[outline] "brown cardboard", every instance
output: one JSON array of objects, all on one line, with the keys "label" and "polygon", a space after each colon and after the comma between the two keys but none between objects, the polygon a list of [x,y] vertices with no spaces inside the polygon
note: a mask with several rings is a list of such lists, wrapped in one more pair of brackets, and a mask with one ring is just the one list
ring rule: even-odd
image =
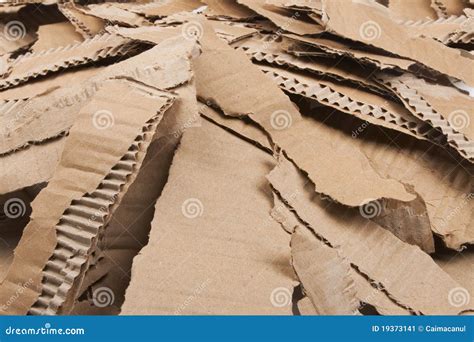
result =
[{"label": "brown cardboard", "polygon": [[[405,315],[412,314],[407,309],[402,307],[389,298],[386,293],[379,288],[363,275],[359,271],[355,266],[351,265],[348,276],[355,287],[355,295],[360,304],[359,310],[363,309],[365,305],[370,305],[379,313],[385,315]],[[279,222],[286,231],[290,233],[294,232],[296,228],[306,231],[309,229],[304,224],[288,207],[279,196],[274,193],[274,201],[275,205],[271,214],[274,219]],[[316,308],[308,297],[305,297],[296,303],[302,315],[313,315],[317,314]],[[327,249],[320,246],[326,243],[318,239],[311,239],[315,249],[325,251],[324,255],[335,254]],[[313,281],[317,281],[317,279],[309,279]],[[315,262],[312,258],[311,262]]]},{"label": "brown cardboard", "polygon": [[318,314],[323,315],[352,315],[356,313],[359,305],[356,295],[354,280],[350,276],[350,265],[346,259],[336,250],[319,242],[310,230],[305,227],[297,227],[292,236],[291,242],[292,264],[298,277],[302,283],[305,292],[312,302]]},{"label": "brown cardboard", "polygon": [[[122,314],[256,314],[291,314],[291,297],[294,279],[290,266],[289,236],[269,216],[271,205],[271,192],[263,176],[274,164],[271,156],[210,123],[204,120],[200,129],[190,129],[185,132],[171,168],[169,180],[156,206],[149,243],[134,260],[131,283],[126,294]],[[240,167],[243,160],[251,167],[246,169]],[[229,171],[233,177],[233,182],[228,182]],[[151,277],[156,278],[151,281],[143,281]],[[190,167],[194,168],[192,174],[188,172]],[[176,269],[169,265],[180,265]],[[196,182],[196,177],[202,181]]]},{"label": "brown cardboard", "polygon": [[[127,95],[131,96],[141,94],[123,82],[109,83],[110,88],[105,87],[95,95],[95,101],[82,109],[68,139],[58,168],[53,179],[49,183],[48,187],[33,201],[33,211],[31,220],[26,228],[21,241],[15,252],[15,258],[9,273],[2,284],[2,290],[0,294],[3,302],[21,284],[26,281],[25,277],[30,276],[33,284],[29,290],[20,300],[3,310],[6,313],[25,313],[36,301],[42,290],[43,268],[53,252],[56,244],[56,232],[54,228],[73,199],[79,200],[83,195],[96,189],[100,183],[102,178],[109,173],[111,168],[120,161],[145,123],[156,114],[149,109],[153,101],[157,104],[162,103],[156,107],[169,106],[168,99],[156,97],[155,99],[143,97],[140,103],[142,110],[138,111],[135,104],[134,128],[131,124],[129,113],[131,102],[127,100]],[[108,110],[108,113],[113,113],[114,123],[105,129],[96,129],[90,113],[100,110]],[[90,154],[87,150],[87,145],[82,141],[82,134],[87,134],[89,144],[95,139],[103,148],[102,153]],[[121,89],[121,103],[111,99],[113,93]],[[81,188],[75,187],[67,184],[76,179],[81,179]],[[25,267],[32,267],[38,271],[34,273],[21,271]],[[117,135],[123,135],[118,145]],[[92,173],[83,171],[88,169],[97,170]],[[121,122],[128,117],[126,126]],[[37,238],[39,230],[42,238]],[[61,297],[56,304],[61,305]],[[35,251],[34,255],[30,254],[31,249]],[[94,138],[90,133],[97,134]]]},{"label": "brown cardboard", "polygon": [[[313,186],[309,180],[292,164],[286,160],[281,160],[279,165],[268,176],[269,181],[275,189],[297,214],[318,236],[325,239],[333,246],[339,246],[349,262],[355,265],[360,272],[384,288],[392,299],[416,313],[431,314],[457,314],[469,308],[467,305],[456,308],[449,304],[448,295],[451,289],[460,285],[436,265],[432,259],[418,248],[402,242],[386,230],[360,216],[359,212],[351,212],[334,204],[325,205],[314,193]],[[413,261],[407,265],[406,261],[407,256]]]},{"label": "brown cardboard", "polygon": [[[399,25],[392,21],[382,5],[377,6],[373,3],[368,4],[363,2],[350,2],[337,0],[335,1],[324,1],[324,10],[326,18],[326,29],[348,38],[381,48],[401,56],[406,57],[446,75],[462,80],[468,84],[474,87],[474,60],[464,57],[462,52],[447,47],[431,38],[411,36],[409,29]],[[439,52],[436,54],[432,54],[433,49]],[[451,63],[446,63],[447,59]]]},{"label": "brown cardboard", "polygon": [[257,14],[251,10],[243,5],[238,4],[236,0],[202,0],[208,7],[205,11],[206,15],[213,16],[230,18],[239,19],[247,19],[255,16]]},{"label": "brown cardboard", "polygon": [[103,32],[105,26],[105,22],[103,20],[85,13],[72,1],[62,3],[58,4],[58,8],[62,13],[75,27],[77,32],[81,34],[85,38],[91,38],[97,34]]},{"label": "brown cardboard", "polygon": [[[321,193],[328,195],[335,200],[350,206],[359,206],[369,198],[391,198],[403,201],[413,200],[413,196],[406,192],[402,184],[395,181],[381,178],[377,175],[363,155],[349,144],[345,145],[345,149],[339,148],[340,154],[334,154],[333,150],[337,143],[323,126],[320,126],[321,132],[314,134],[315,126],[311,127],[310,120],[301,117],[291,101],[255,66],[250,63],[243,54],[234,51],[229,47],[212,36],[204,34],[203,40],[204,52],[195,62],[197,94],[206,100],[217,104],[226,115],[235,116],[247,115],[265,129],[275,143],[282,148],[297,165],[306,172],[317,185]],[[218,68],[213,67],[217,59],[226,59],[227,63]],[[349,176],[344,170],[359,167],[358,171]],[[330,180],[337,174],[338,180],[337,184]],[[340,166],[340,174],[334,169],[334,165]],[[337,162],[331,163],[331,158],[339,158]],[[324,154],[314,153],[315,150],[327,152]],[[258,98],[252,97],[256,93],[260,94]],[[210,50],[217,46],[220,50]],[[358,180],[354,181],[354,176],[358,176]]]},{"label": "brown cardboard", "polygon": [[7,78],[0,80],[0,89],[5,89],[23,83],[32,78],[35,78],[68,67],[82,65],[108,57],[124,55],[132,50],[133,46],[127,43],[128,41],[122,38],[108,34],[100,36],[96,36],[83,42],[51,50],[28,54],[21,56],[11,63],[12,70]]},{"label": "brown cardboard", "polygon": [[411,20],[415,21],[429,18],[430,19],[438,19],[435,10],[431,6],[431,0],[414,0],[410,1],[409,7],[403,0],[388,0],[388,6],[390,10],[393,15],[405,20]]},{"label": "brown cardboard", "polygon": [[[54,23],[56,24],[41,25],[38,29],[38,39],[33,45],[31,49],[35,52],[39,52],[44,50],[48,50],[64,46],[73,45],[84,40],[82,36],[76,32],[74,27],[71,23],[67,22]],[[61,35],[56,34],[60,30]]]},{"label": "brown cardboard", "polygon": [[322,29],[309,20],[304,17],[303,13],[290,11],[291,10],[282,9],[267,3],[265,0],[237,0],[238,3],[244,5],[259,14],[267,18],[280,28],[280,29],[301,35],[322,33]]},{"label": "brown cardboard", "polygon": [[87,8],[81,8],[81,12],[99,18],[108,22],[124,24],[124,25],[133,27],[140,26],[146,26],[151,24],[146,19],[135,13],[117,7],[112,4],[106,4],[96,5],[92,4],[87,6]]}]

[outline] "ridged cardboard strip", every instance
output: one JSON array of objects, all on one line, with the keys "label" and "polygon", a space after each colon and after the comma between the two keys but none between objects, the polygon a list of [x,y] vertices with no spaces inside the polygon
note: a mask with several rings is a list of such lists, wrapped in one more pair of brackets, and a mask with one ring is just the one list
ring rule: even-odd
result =
[{"label": "ridged cardboard strip", "polygon": [[277,44],[268,42],[254,41],[248,39],[233,45],[243,51],[253,59],[259,62],[264,62],[281,66],[287,66],[315,73],[323,77],[330,77],[340,81],[350,82],[358,86],[380,94],[387,94],[387,91],[374,82],[369,78],[357,75],[355,72],[346,72],[342,69],[333,66],[329,66],[322,63],[317,63],[316,60],[308,61],[294,56],[285,52]]},{"label": "ridged cardboard strip", "polygon": [[[84,195],[93,193],[110,172],[113,179],[119,179],[125,175],[111,170],[117,163],[127,169],[127,164],[120,161],[138,136],[143,134],[143,127],[147,127],[152,119],[161,118],[164,111],[173,103],[175,96],[168,92],[163,92],[136,82],[123,80],[111,80],[94,95],[94,100],[82,108],[71,130],[58,166],[48,185],[40,194],[32,205],[33,210],[29,224],[25,229],[22,238],[15,251],[15,258],[7,276],[3,282],[0,300],[4,302],[26,282],[31,285],[21,298],[22,299],[0,309],[3,314],[13,313],[26,314],[43,292],[42,282],[44,278],[43,271],[58,245],[56,226],[70,207],[73,201],[84,199]],[[74,291],[79,284],[73,283],[70,291]],[[71,240],[66,246],[78,247]],[[93,154],[90,149],[91,144],[95,146]],[[72,269],[72,278],[78,269]],[[134,173],[128,176],[133,181]],[[115,202],[120,203],[120,195]],[[115,182],[109,183],[113,188]],[[126,183],[123,192],[128,188]],[[96,112],[103,117],[98,118]],[[81,233],[83,240],[85,232]],[[119,98],[114,95],[121,94]],[[49,288],[47,284],[45,291]],[[130,115],[132,110],[134,115]]]},{"label": "ridged cardboard strip", "polygon": [[[103,31],[101,23],[103,21],[98,18],[88,16],[80,11],[75,5],[73,1],[69,1],[67,2],[58,4],[58,8],[62,14],[66,17],[81,35],[85,38],[92,38],[97,34]],[[89,17],[89,23],[84,19]]]},{"label": "ridged cardboard strip", "polygon": [[398,113],[391,112],[381,107],[367,103],[352,100],[348,95],[342,94],[332,89],[329,86],[314,80],[310,83],[301,82],[295,74],[290,77],[289,73],[274,68],[270,69],[262,68],[262,71],[276,82],[283,89],[289,92],[301,95],[344,112],[358,117],[371,123],[393,129],[420,139],[426,139],[438,144],[443,144],[442,137],[438,132],[431,128],[427,129],[428,125],[424,125],[415,119],[409,120]]},{"label": "ridged cardboard strip", "polygon": [[409,27],[412,30],[413,34],[422,35],[434,38],[446,44],[466,40],[466,43],[473,34],[472,29],[469,29],[470,22],[472,22],[474,18],[469,18],[463,15],[461,16],[454,16],[454,15],[447,18],[439,18],[435,20],[431,19],[426,19],[414,21],[413,20],[403,21],[399,21],[399,24]]},{"label": "ridged cardboard strip", "polygon": [[110,57],[123,55],[129,52],[135,47],[135,43],[129,41],[120,37],[108,34],[104,34],[76,44],[51,50],[43,51],[36,53],[29,53],[21,56],[11,63],[12,70],[9,76],[5,79],[0,80],[0,89],[5,89],[25,82],[30,79],[45,75],[56,71],[93,62],[102,59]]},{"label": "ridged cardboard strip", "polygon": [[455,130],[443,115],[435,111],[425,99],[415,90],[407,86],[403,81],[403,76],[390,76],[378,73],[377,78],[383,84],[393,91],[404,103],[407,109],[408,109],[418,118],[428,123],[435,128],[438,129],[446,135],[449,145],[459,152],[464,158],[473,163],[474,163],[474,141],[470,141],[465,135]]},{"label": "ridged cardboard strip", "polygon": [[74,200],[65,212],[56,226],[57,238],[58,243],[54,252],[43,270],[43,290],[41,295],[30,310],[29,314],[44,315],[57,314],[71,294],[70,292],[79,276],[87,270],[90,256],[96,247],[105,226],[110,220],[118,204],[118,198],[123,196],[124,189],[134,180],[131,173],[138,173],[139,168],[160,118],[156,116],[144,129],[141,135],[136,138],[134,142],[119,163],[115,165],[96,190],[90,194],[85,194],[80,200]]}]

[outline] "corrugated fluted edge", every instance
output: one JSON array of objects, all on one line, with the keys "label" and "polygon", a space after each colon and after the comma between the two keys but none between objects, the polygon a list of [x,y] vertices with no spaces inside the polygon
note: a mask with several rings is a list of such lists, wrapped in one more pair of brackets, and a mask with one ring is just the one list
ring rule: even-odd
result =
[{"label": "corrugated fluted edge", "polygon": [[396,125],[407,130],[422,139],[426,139],[442,146],[443,136],[428,125],[424,127],[420,127],[418,123],[408,121],[394,113],[380,107],[361,103],[353,100],[348,96],[341,94],[327,86],[318,84],[316,79],[314,84],[309,85],[301,82],[294,78],[292,79],[279,75],[277,71],[269,72],[263,69],[263,72],[274,80],[284,90],[301,95],[344,112],[357,112],[363,115],[368,115],[377,119],[385,121]]},{"label": "corrugated fluted edge", "polygon": [[435,111],[431,106],[416,90],[411,88],[403,82],[403,76],[388,76],[379,74],[375,78],[379,80],[396,94],[413,114],[420,119],[428,123],[433,127],[439,129],[447,138],[448,144],[461,154],[462,157],[471,162],[474,163],[474,141],[470,141],[465,135],[453,129],[448,120],[444,118],[441,114]]},{"label": "corrugated fluted edge", "polygon": [[71,8],[74,8],[74,4],[69,2],[64,3],[58,4],[58,8],[60,11],[71,23],[79,32],[84,38],[92,38],[94,35],[87,25],[84,23],[79,19],[72,13]]},{"label": "corrugated fluted edge", "polygon": [[[137,45],[137,43],[132,41],[124,40],[124,42],[115,46],[107,46],[98,50],[88,51],[89,55],[74,56],[68,59],[57,61],[53,65],[44,66],[38,71],[28,72],[23,75],[8,79],[0,80],[0,89],[4,90],[23,83],[33,78],[46,75],[50,73],[65,69],[90,63],[106,58],[125,55],[134,49]],[[28,53],[17,58],[11,65],[14,71],[14,66],[20,63],[26,59],[31,59],[46,55],[51,55],[57,52],[62,52],[85,47],[90,44],[103,41],[106,42],[112,35],[102,35],[80,43],[54,49],[41,51],[37,53]]]},{"label": "corrugated fluted edge", "polygon": [[311,69],[298,65],[287,59],[283,56],[278,54],[266,53],[262,51],[255,51],[247,50],[243,48],[244,52],[251,56],[250,57],[256,61],[261,62],[266,62],[271,64],[275,64],[281,66],[285,66],[318,74],[322,76],[328,76],[338,81],[343,82],[348,82],[381,95],[383,96],[390,95],[385,90],[375,86],[352,79],[347,79],[340,76],[336,74]]},{"label": "corrugated fluted edge", "polygon": [[[42,292],[35,304],[29,309],[29,314],[36,315],[56,315],[70,294],[71,290],[79,278],[88,268],[90,254],[95,251],[104,229],[118,205],[117,200],[130,181],[130,176],[139,169],[145,153],[152,140],[153,135],[159,122],[159,115],[155,115],[147,124],[131,146],[128,151],[103,180],[95,191],[90,194],[85,194],[80,200],[74,200],[69,208],[65,211],[56,227],[57,240],[58,242],[53,254],[43,269],[43,287]],[[162,107],[159,113],[163,113],[173,102],[169,100],[166,105]]]}]

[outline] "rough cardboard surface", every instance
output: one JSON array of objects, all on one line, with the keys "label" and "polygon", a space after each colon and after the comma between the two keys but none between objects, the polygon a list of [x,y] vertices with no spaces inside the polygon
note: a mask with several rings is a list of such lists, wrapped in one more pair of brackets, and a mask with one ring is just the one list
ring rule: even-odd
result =
[{"label": "rough cardboard surface", "polygon": [[[204,121],[201,128],[186,130],[170,171],[170,178],[156,207],[149,244],[134,261],[131,284],[128,289],[121,314],[290,314],[294,278],[290,265],[289,237],[269,215],[272,203],[270,189],[261,176],[270,170],[274,162],[271,156],[236,138],[210,123]],[[244,157],[247,165],[253,165],[251,174],[238,166]],[[226,182],[228,171],[233,173],[234,182]],[[156,274],[156,279],[146,282],[142,280]],[[178,269],[169,268],[169,264],[179,264]],[[194,169],[193,175],[186,171],[190,166]],[[213,186],[210,192],[208,186],[211,178]],[[198,183],[194,181],[196,175],[201,179]],[[249,196],[253,202],[246,201]]]},{"label": "rough cardboard surface", "polygon": [[17,0],[0,3],[0,314],[57,315],[195,314],[322,315],[464,315],[473,313],[474,178],[473,1],[455,0],[344,0],[193,0],[57,1]]},{"label": "rough cardboard surface", "polygon": [[[388,232],[377,225],[366,220],[357,213],[348,212],[341,216],[340,208],[335,204],[326,206],[315,196],[311,183],[289,162],[284,160],[268,176],[272,185],[296,212],[298,216],[310,226],[316,234],[328,240],[330,244],[340,246],[343,253],[362,273],[385,288],[392,298],[401,305],[416,313],[433,314],[444,312],[455,314],[471,308],[467,305],[457,308],[453,307],[448,300],[448,295],[450,290],[460,285],[436,265],[432,259],[417,248],[404,243]],[[415,262],[407,265],[404,256],[410,256]],[[384,258],[390,259],[390,268],[383,262]],[[401,285],[400,280],[404,278],[408,280]]]}]

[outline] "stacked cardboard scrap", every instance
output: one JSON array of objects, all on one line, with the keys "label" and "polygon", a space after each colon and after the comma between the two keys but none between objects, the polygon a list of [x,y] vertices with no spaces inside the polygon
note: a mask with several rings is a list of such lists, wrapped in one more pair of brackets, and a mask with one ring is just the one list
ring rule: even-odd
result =
[{"label": "stacked cardboard scrap", "polygon": [[5,314],[59,315],[64,314],[130,314],[409,315],[468,314],[474,312],[474,30],[473,3],[462,0],[356,0],[257,0],[73,1],[14,1],[0,2],[0,313]]}]

